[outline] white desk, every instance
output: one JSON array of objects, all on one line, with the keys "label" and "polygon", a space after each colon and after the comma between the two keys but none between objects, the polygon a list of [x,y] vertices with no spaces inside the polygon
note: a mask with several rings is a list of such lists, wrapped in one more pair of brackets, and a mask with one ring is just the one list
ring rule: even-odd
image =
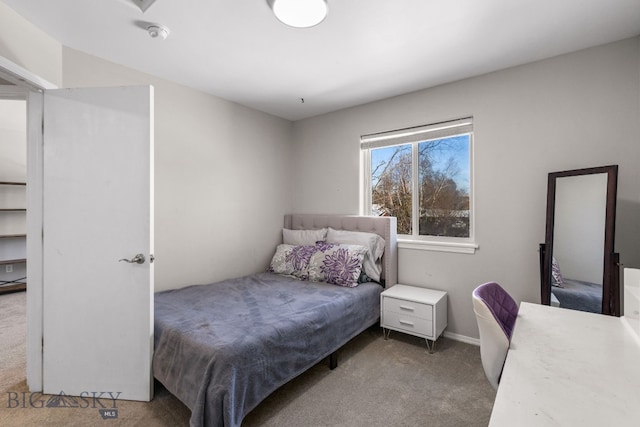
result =
[{"label": "white desk", "polygon": [[529,426],[640,426],[640,343],[625,322],[620,318],[522,302],[520,306],[511,342],[490,420],[490,426],[496,427]]}]

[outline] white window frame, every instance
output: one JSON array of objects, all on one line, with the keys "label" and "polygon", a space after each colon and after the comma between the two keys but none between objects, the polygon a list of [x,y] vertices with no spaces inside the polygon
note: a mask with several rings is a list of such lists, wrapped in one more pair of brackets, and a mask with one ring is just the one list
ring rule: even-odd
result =
[{"label": "white window frame", "polygon": [[[361,214],[366,215],[371,215],[372,196],[371,167],[371,149],[408,144],[412,144],[412,208],[412,235],[398,235],[398,244],[399,248],[471,254],[479,247],[475,240],[475,200],[474,177],[474,148],[473,117],[467,117],[462,119],[453,120],[421,126],[365,135],[361,136],[362,193],[361,202]],[[420,142],[450,137],[469,133],[469,209],[470,213],[469,230],[469,238],[419,235],[418,197],[419,193],[418,170],[418,146]]]}]

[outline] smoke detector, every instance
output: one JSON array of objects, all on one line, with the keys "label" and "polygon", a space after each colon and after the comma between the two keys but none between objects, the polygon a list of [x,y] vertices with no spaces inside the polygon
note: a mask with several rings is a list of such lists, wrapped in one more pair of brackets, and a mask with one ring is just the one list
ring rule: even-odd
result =
[{"label": "smoke detector", "polygon": [[170,32],[168,28],[162,25],[158,24],[152,24],[148,26],[147,25],[147,30],[151,38],[157,38],[163,40],[165,40],[168,36]]}]

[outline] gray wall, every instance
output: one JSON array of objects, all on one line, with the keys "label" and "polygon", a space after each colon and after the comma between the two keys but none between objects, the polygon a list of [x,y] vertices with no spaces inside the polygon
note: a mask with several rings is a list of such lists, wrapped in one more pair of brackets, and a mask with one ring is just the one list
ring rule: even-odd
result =
[{"label": "gray wall", "polygon": [[291,122],[161,79],[64,47],[63,52],[63,87],[73,87],[151,84],[155,87],[155,263],[156,291],[218,280],[264,270],[267,265],[280,238],[284,214],[291,210],[290,184]]},{"label": "gray wall", "polygon": [[640,158],[640,37],[610,44],[340,111],[294,123],[294,181],[293,206],[295,212],[359,213],[361,188],[359,135],[474,115],[475,159],[474,165],[476,232],[477,252],[472,255],[403,249],[399,250],[399,282],[438,289],[449,292],[449,333],[470,337],[479,337],[471,302],[471,292],[478,284],[488,281],[498,281],[519,301],[540,302],[538,243],[544,242],[547,173],[555,171],[612,164],[619,164],[618,215],[616,246],[626,266],[640,267],[640,211],[640,169],[637,163]]}]

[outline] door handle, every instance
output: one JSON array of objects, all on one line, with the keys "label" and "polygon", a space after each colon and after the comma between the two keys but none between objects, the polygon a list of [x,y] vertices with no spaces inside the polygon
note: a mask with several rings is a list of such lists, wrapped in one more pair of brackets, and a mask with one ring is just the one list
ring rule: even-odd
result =
[{"label": "door handle", "polygon": [[143,264],[145,261],[145,256],[142,254],[137,254],[130,260],[129,260],[125,258],[119,260],[119,262],[123,262],[132,263]]}]

